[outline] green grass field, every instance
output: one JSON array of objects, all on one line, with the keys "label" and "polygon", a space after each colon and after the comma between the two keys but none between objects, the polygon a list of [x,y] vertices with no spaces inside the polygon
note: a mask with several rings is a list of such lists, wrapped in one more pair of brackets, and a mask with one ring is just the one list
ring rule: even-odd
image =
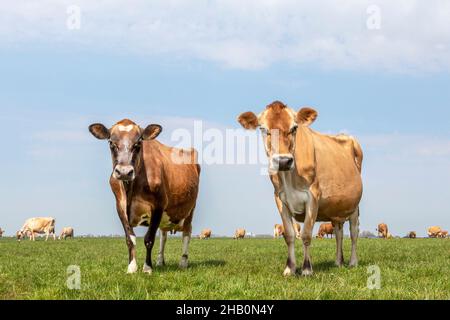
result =
[{"label": "green grass field", "polygon": [[[282,275],[286,258],[286,248],[283,239],[246,239],[237,241],[229,239],[192,240],[190,251],[190,267],[186,270],[178,270],[181,247],[181,239],[169,238],[166,251],[166,267],[155,269],[151,276],[140,272],[131,276],[125,273],[127,266],[127,250],[123,238],[87,238],[53,242],[40,240],[35,242],[23,241],[19,243],[13,239],[2,238],[0,242],[0,299],[450,299],[450,239],[395,239],[391,240],[373,239],[360,239],[359,244],[360,267],[354,269],[334,267],[335,240],[313,240],[312,253],[315,275],[310,278],[294,277],[285,279]],[[68,265],[79,265],[81,272],[81,290],[69,290],[66,285]],[[369,275],[367,268],[372,265],[378,265],[381,271],[381,290],[371,290],[366,287]],[[144,247],[142,239],[138,239],[138,262],[141,268],[144,261]],[[350,241],[346,238],[344,255],[348,262]],[[300,262],[301,245],[297,242],[297,257]]]}]

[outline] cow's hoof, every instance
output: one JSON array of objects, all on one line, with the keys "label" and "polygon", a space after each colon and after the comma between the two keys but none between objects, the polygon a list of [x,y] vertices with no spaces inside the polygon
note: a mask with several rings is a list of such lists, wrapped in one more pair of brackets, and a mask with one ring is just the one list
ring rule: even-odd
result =
[{"label": "cow's hoof", "polygon": [[183,269],[187,269],[188,267],[188,261],[186,260],[182,260],[179,265],[179,268]]},{"label": "cow's hoof", "polygon": [[158,267],[164,267],[165,265],[165,261],[160,259],[158,259],[156,265]]},{"label": "cow's hoof", "polygon": [[142,271],[145,273],[150,274],[151,276],[152,272],[152,267],[149,266],[145,263],[144,263]]},{"label": "cow's hoof", "polygon": [[357,267],[358,265],[358,261],[356,260],[351,260],[349,264],[349,267],[354,268],[352,267]]},{"label": "cow's hoof", "polygon": [[137,265],[136,260],[132,260],[128,266],[127,273],[130,274],[136,273],[138,269]]},{"label": "cow's hoof", "polygon": [[287,277],[292,276],[294,276],[296,272],[294,268],[294,270],[291,270],[291,268],[287,266],[284,271],[283,274],[283,276]]},{"label": "cow's hoof", "polygon": [[312,276],[313,274],[313,273],[312,269],[303,269],[301,273],[302,276],[307,277]]}]

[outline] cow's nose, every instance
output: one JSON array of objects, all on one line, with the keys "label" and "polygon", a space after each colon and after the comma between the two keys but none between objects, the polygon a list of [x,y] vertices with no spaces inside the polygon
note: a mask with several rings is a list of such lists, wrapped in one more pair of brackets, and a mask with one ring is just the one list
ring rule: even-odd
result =
[{"label": "cow's nose", "polygon": [[294,160],[292,156],[277,156],[273,158],[273,160],[274,166],[278,167],[278,170],[281,171],[287,171],[292,169],[293,163]]},{"label": "cow's nose", "polygon": [[114,170],[114,176],[116,179],[123,180],[133,180],[134,176],[134,170],[133,166],[127,165],[117,165]]}]

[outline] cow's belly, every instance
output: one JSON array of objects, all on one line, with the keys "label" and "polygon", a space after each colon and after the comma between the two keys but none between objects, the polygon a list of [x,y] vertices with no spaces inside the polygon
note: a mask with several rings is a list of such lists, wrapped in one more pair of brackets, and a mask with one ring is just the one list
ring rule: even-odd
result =
[{"label": "cow's belly", "polygon": [[[131,206],[129,219],[131,227],[144,226],[149,226],[151,221],[152,213],[152,209],[150,205],[143,202],[139,202]],[[179,231],[183,230],[184,224],[184,219],[179,220],[175,221],[166,213],[168,212],[163,212],[159,228],[165,231]]]}]

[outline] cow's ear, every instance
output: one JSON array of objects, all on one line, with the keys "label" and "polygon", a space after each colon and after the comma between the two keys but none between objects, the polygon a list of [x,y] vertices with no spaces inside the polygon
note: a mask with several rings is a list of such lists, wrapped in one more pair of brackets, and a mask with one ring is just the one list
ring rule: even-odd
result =
[{"label": "cow's ear", "polygon": [[309,126],[316,120],[318,115],[317,111],[313,109],[308,107],[303,107],[297,114],[297,123],[301,125],[308,126]]},{"label": "cow's ear", "polygon": [[142,137],[143,140],[150,140],[154,139],[161,133],[162,129],[162,128],[160,125],[156,124],[150,124],[152,125],[148,125],[144,130],[141,137]]},{"label": "cow's ear", "polygon": [[251,130],[255,130],[259,125],[258,119],[256,115],[252,112],[246,112],[239,115],[238,120],[239,123],[246,129]]},{"label": "cow's ear", "polygon": [[108,129],[102,124],[98,123],[96,123],[89,126],[89,130],[93,136],[100,140],[109,139],[110,137],[110,133]]}]

